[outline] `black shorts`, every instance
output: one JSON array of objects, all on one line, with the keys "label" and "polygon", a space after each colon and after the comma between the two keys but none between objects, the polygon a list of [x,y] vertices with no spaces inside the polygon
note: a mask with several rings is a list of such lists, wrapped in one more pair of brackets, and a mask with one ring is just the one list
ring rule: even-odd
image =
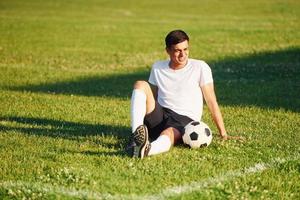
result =
[{"label": "black shorts", "polygon": [[158,102],[156,102],[154,110],[150,113],[146,115],[144,119],[144,123],[147,127],[148,128],[149,136],[151,140],[155,140],[160,135],[162,131],[170,127],[176,128],[183,136],[184,131],[184,127],[190,122],[194,120],[186,116],[182,115],[179,114],[167,108],[162,107]]}]

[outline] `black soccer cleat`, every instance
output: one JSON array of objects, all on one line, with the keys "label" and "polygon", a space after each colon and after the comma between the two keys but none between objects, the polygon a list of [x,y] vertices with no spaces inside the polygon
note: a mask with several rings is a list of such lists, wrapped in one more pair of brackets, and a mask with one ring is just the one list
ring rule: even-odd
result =
[{"label": "black soccer cleat", "polygon": [[127,145],[125,149],[126,152],[131,156],[133,156],[134,148],[136,145],[135,140],[134,142],[133,132],[130,137]]},{"label": "black soccer cleat", "polygon": [[147,127],[144,125],[140,125],[133,134],[134,141],[136,145],[134,146],[133,151],[132,157],[141,158],[141,159],[148,155],[148,154],[150,150],[151,146],[149,142],[148,131]]}]

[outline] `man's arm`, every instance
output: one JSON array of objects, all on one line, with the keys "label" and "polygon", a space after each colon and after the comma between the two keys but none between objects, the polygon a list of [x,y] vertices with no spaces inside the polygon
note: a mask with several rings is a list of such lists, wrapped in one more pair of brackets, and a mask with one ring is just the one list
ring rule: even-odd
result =
[{"label": "man's arm", "polygon": [[225,127],[222,115],[218,104],[217,101],[214,89],[214,87],[213,83],[210,83],[203,86],[201,86],[202,92],[207,105],[214,121],[218,129],[219,133],[223,140],[224,139],[228,139],[227,133]]}]

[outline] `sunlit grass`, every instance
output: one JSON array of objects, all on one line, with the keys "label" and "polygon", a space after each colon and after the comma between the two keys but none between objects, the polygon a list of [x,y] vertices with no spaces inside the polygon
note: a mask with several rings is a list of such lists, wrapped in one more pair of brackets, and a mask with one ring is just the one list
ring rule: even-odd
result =
[{"label": "sunlit grass", "polygon": [[[260,172],[224,180],[193,192],[175,195],[167,198],[178,199],[299,199],[299,175],[300,89],[300,61],[299,52],[300,46],[299,1],[251,1],[247,2],[231,1],[112,1],[80,0],[71,2],[66,0],[45,1],[31,0],[27,1],[11,0],[0,2],[0,165],[0,197],[4,199],[38,199],[127,198],[161,195],[165,189],[222,176],[230,171],[239,171],[259,163],[269,163],[278,158],[288,160]],[[214,132],[213,143],[207,148],[192,150],[178,145],[168,153],[139,160],[128,157],[124,150],[130,131],[129,107],[132,83],[139,79],[147,79],[151,65],[155,60],[168,58],[164,51],[164,35],[174,28],[181,28],[187,31],[191,38],[191,57],[206,60],[212,68],[218,99],[229,134],[243,136],[245,141],[222,141],[218,139],[217,133],[206,106],[203,118]]]}]

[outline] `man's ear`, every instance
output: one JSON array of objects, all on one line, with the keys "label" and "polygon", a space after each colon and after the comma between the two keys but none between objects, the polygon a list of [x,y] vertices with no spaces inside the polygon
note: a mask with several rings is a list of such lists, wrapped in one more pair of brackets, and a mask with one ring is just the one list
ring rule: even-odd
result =
[{"label": "man's ear", "polygon": [[168,55],[169,53],[170,55],[170,50],[167,46],[165,49]]}]

